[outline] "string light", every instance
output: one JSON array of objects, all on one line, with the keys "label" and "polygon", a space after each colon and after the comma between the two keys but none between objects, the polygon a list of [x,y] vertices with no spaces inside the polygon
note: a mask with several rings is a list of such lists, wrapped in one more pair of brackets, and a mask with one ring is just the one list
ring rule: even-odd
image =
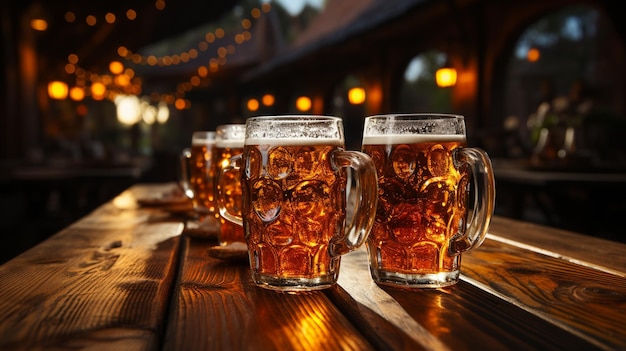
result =
[{"label": "string light", "polygon": [[[164,93],[148,93],[153,101],[161,101],[175,105],[177,109],[189,108],[190,102],[184,99],[185,94],[195,87],[204,86],[208,83],[209,73],[215,73],[228,62],[227,57],[234,55],[237,51],[235,45],[240,45],[252,39],[251,29],[252,25],[251,19],[243,18],[240,23],[242,30],[231,37],[235,44],[222,45],[216,49],[215,56],[204,63],[200,64],[196,70],[197,74],[190,77],[187,81],[181,82],[176,86],[176,92]],[[108,69],[116,76],[101,75],[87,71],[78,66],[78,55],[70,54],[65,69],[68,74],[74,74],[77,86],[84,85],[85,77],[91,77],[92,83],[90,90],[81,90],[85,94],[90,93],[93,99],[100,100],[107,96],[111,99],[120,94],[127,94],[131,93],[140,94],[142,90],[140,79],[132,79],[135,72],[128,68],[123,74],[117,73],[124,65],[116,61],[112,62]],[[164,67],[178,65],[200,58],[199,51],[205,51],[218,40],[226,37],[226,31],[221,27],[217,27],[212,31],[205,34],[204,39],[195,47],[176,54],[160,56],[138,54],[123,46],[118,47],[117,52],[118,56],[134,64]],[[117,19],[123,17],[133,21],[137,16],[137,12],[130,8],[123,11],[121,16],[112,12],[107,12],[103,19],[99,19],[92,15],[83,16],[85,22],[94,26],[98,23],[114,23]],[[263,3],[260,8],[253,8],[250,13],[253,20],[261,17],[262,13],[268,13],[272,6],[268,3]],[[80,20],[76,13],[68,10],[65,14],[65,19],[69,24]],[[154,7],[160,11],[166,8],[165,0],[157,0]],[[263,100],[266,106],[273,104],[273,100],[270,104]],[[126,74],[130,70],[131,74]]]},{"label": "string light", "polygon": [[[122,10],[117,16],[114,12],[108,11],[102,19],[107,23],[112,24],[116,22],[117,18],[126,18],[131,21],[135,20],[137,17],[137,13],[133,8],[129,8]],[[75,12],[71,11],[66,11],[64,15],[64,19],[69,23],[73,23],[77,21],[79,16]],[[92,14],[89,14],[84,17],[84,22],[91,26],[95,26],[99,21],[97,17]],[[166,4],[164,0],[158,0],[154,3],[156,11],[161,11],[166,8]]]}]

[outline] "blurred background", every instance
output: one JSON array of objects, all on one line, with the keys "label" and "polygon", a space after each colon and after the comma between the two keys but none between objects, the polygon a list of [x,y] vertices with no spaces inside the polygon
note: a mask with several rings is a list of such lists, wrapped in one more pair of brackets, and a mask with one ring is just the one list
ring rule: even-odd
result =
[{"label": "blurred background", "polygon": [[241,123],[253,115],[296,113],[337,115],[344,118],[347,148],[359,149],[364,116],[393,112],[443,112],[464,114],[468,129],[468,145],[484,148],[492,158],[496,169],[497,197],[496,214],[625,242],[618,217],[626,210],[626,80],[626,16],[612,0],[393,0],[280,0],[203,1],[143,0],[77,1],[10,0],[1,2],[0,97],[0,262],[11,258],[82,217],[136,182],[175,182],[178,176],[178,155],[189,143],[193,130],[214,130],[218,124]]}]

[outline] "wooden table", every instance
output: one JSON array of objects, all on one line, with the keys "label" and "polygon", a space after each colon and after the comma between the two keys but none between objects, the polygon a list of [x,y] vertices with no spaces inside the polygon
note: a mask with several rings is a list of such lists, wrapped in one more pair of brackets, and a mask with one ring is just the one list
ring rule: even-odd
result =
[{"label": "wooden table", "polygon": [[216,241],[194,239],[181,234],[184,228],[183,218],[167,211],[167,207],[140,207],[136,200],[152,193],[156,194],[172,188],[174,184],[138,184],[35,247],[0,266],[0,350],[86,349],[113,350],[543,350],[626,350],[626,245],[500,217],[494,218],[487,238],[480,248],[463,256],[462,281],[455,286],[442,289],[406,290],[378,286],[370,279],[364,248],[343,257],[338,286],[326,290],[300,294],[281,293],[254,287],[246,263],[222,261],[209,257],[206,252]]}]

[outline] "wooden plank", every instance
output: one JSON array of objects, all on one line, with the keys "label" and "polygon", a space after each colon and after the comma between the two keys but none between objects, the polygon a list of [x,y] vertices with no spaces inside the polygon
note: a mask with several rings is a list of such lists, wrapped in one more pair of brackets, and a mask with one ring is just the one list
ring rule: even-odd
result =
[{"label": "wooden plank", "polygon": [[606,271],[626,277],[626,244],[571,232],[531,223],[496,216],[493,218],[488,232],[492,235],[491,239],[506,242],[513,245],[522,245],[530,250],[550,255]]},{"label": "wooden plank", "polygon": [[462,275],[463,279],[500,298],[568,332],[574,337],[583,339],[597,348],[608,350],[617,349],[626,349],[626,281],[623,276],[610,273],[558,257],[549,256],[523,248],[487,239],[480,248],[463,255]]},{"label": "wooden plank", "polygon": [[[429,350],[471,350],[475,349],[514,350],[544,350],[577,349],[593,350],[598,348],[586,341],[515,305],[465,281],[461,281],[455,286],[439,289],[407,289],[376,285],[368,274],[366,249],[362,248],[345,256],[342,262],[339,284],[341,293],[334,293],[331,297],[363,332],[370,337],[383,339],[382,343],[392,347],[379,347],[380,349]],[[389,325],[381,332],[381,326],[387,325],[382,321],[387,321]],[[374,345],[378,345],[376,341],[371,341]]]},{"label": "wooden plank", "polygon": [[355,251],[343,256],[339,275],[338,286],[328,291],[329,296],[334,302],[363,332],[373,345],[382,350],[388,349],[399,350],[447,350],[446,346],[420,324],[415,321],[405,309],[396,302],[393,298],[374,283],[369,272],[365,247],[361,247]]},{"label": "wooden plank", "polygon": [[217,242],[185,238],[179,288],[175,295],[166,335],[165,350],[366,350],[374,349],[358,331],[321,291],[293,294],[272,291],[254,286],[251,279],[247,262],[220,261],[207,255],[207,250]]},{"label": "wooden plank", "polygon": [[0,350],[64,349],[111,349],[154,350],[160,348],[164,323],[177,266],[178,252],[183,223],[173,220],[163,210],[138,208],[132,188],[70,226],[0,267],[0,310],[2,314],[0,321]]}]

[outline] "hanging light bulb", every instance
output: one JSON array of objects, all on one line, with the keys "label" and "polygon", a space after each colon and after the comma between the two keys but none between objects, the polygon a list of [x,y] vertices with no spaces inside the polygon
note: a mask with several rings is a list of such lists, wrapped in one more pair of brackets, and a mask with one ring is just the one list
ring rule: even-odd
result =
[{"label": "hanging light bulb", "polygon": [[457,77],[457,72],[455,68],[450,64],[448,59],[446,59],[445,64],[436,71],[435,75],[437,86],[442,88],[455,86]]}]

